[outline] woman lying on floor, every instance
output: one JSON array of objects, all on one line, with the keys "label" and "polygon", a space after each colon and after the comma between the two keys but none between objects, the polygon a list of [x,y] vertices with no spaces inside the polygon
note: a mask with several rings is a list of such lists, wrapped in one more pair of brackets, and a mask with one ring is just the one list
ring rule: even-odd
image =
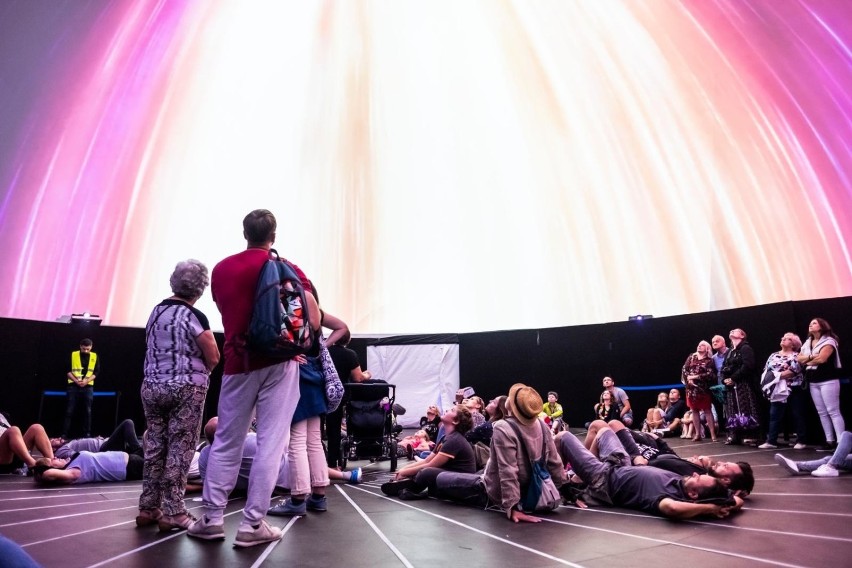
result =
[{"label": "woman lying on floor", "polygon": [[36,461],[34,472],[35,481],[44,484],[74,484],[138,480],[142,479],[144,459],[137,455],[133,455],[120,451],[94,452],[82,451],[67,461],[56,458],[42,458]]}]

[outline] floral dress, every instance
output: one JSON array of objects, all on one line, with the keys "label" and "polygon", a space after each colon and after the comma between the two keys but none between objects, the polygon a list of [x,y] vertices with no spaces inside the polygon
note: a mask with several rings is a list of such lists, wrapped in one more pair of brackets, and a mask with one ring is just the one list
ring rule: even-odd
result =
[{"label": "floral dress", "polygon": [[[712,357],[699,358],[698,353],[693,353],[687,359],[682,369],[682,376],[681,380],[686,388],[686,398],[687,406],[692,410],[709,410],[712,404],[712,398],[710,386],[716,382],[716,369]],[[699,377],[694,380],[692,385],[689,384],[687,377],[691,375],[696,375]]]}]

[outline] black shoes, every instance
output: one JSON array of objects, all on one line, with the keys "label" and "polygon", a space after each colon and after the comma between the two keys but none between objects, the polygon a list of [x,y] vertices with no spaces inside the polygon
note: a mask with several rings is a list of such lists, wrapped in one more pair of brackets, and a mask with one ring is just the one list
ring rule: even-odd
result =
[{"label": "black shoes", "polygon": [[381,491],[386,495],[396,497],[404,490],[413,490],[415,486],[414,480],[406,478],[404,479],[388,482],[381,485]]},{"label": "black shoes", "polygon": [[412,490],[408,489],[402,489],[399,493],[398,497],[401,500],[407,501],[428,499],[428,492],[425,490],[420,492],[416,492]]}]

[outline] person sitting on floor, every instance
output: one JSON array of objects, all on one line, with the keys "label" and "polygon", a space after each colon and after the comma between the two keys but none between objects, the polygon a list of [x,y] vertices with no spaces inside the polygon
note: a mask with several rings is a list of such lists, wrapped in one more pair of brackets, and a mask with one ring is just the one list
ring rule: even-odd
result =
[{"label": "person sitting on floor", "polygon": [[65,442],[62,438],[50,438],[51,445],[54,449],[54,456],[58,458],[69,459],[77,452],[86,451],[93,452],[122,451],[144,457],[142,446],[136,434],[134,422],[130,419],[123,420],[108,438],[101,437],[81,438]]},{"label": "person sitting on floor", "polygon": [[[492,505],[500,508],[510,521],[539,523],[542,519],[521,510],[522,495],[526,494],[532,475],[531,461],[543,460],[556,488],[565,484],[565,471],[547,427],[538,418],[543,405],[540,395],[531,387],[518,383],[511,387],[506,403],[507,418],[494,422],[490,456],[483,474],[477,474],[443,471],[433,479],[428,489],[429,495],[483,508]],[[522,448],[521,444],[528,449],[529,455]],[[541,455],[543,446],[545,455]]]},{"label": "person sitting on floor", "polygon": [[563,418],[563,410],[562,405],[558,403],[559,395],[554,391],[549,391],[547,401],[543,406],[542,417],[550,428],[552,435],[566,429]]},{"label": "person sitting on floor", "polygon": [[586,484],[585,494],[603,504],[639,510],[676,519],[685,519],[708,514],[722,519],[743,506],[743,500],[726,489],[720,480],[708,475],[695,474],[684,476],[656,468],[630,464],[629,454],[609,425],[605,424],[599,427],[596,439],[600,459],[588,450],[573,434],[565,433],[559,437],[558,446],[561,457]]},{"label": "person sitting on floor", "polygon": [[405,456],[412,460],[414,452],[431,451],[434,446],[425,430],[418,430],[413,435],[407,436],[398,442],[398,455]]},{"label": "person sitting on floor", "polygon": [[595,419],[598,420],[603,420],[607,422],[618,419],[620,415],[620,408],[613,394],[609,390],[604,390],[600,396],[599,401],[594,407]]},{"label": "person sitting on floor", "polygon": [[838,444],[833,454],[817,460],[795,462],[779,454],[775,454],[775,461],[794,475],[805,475],[809,473],[815,477],[838,477],[840,471],[848,472],[852,471],[852,432],[845,431],[840,434]]},{"label": "person sitting on floor", "polygon": [[93,452],[84,451],[79,453],[67,462],[56,458],[39,458],[34,467],[34,474],[36,482],[43,484],[77,484],[103,482],[142,480],[144,457],[133,455],[121,451]]},{"label": "person sitting on floor", "polygon": [[48,437],[43,426],[39,424],[33,424],[23,434],[18,426],[12,426],[4,414],[0,414],[0,473],[11,473],[26,467],[28,471],[36,465],[36,459],[31,455],[31,451],[36,450],[44,457],[53,458],[54,454]]},{"label": "person sitting on floor", "polygon": [[484,414],[485,405],[483,399],[478,396],[472,396],[463,400],[462,404],[467,407],[471,414],[472,420],[472,428],[478,427],[484,424],[487,420]]},{"label": "person sitting on floor", "polygon": [[436,405],[430,405],[427,409],[424,417],[421,417],[419,425],[420,429],[425,430],[432,441],[437,439],[438,430],[441,423],[441,417],[439,409]]},{"label": "person sitting on floor", "polygon": [[613,421],[607,424],[599,421],[592,424],[587,434],[585,446],[594,454],[600,456],[596,442],[598,431],[603,427],[608,427],[613,430],[630,457],[641,456],[648,465],[686,476],[695,473],[702,475],[710,475],[720,480],[723,485],[741,497],[745,497],[753,490],[754,478],[751,466],[746,462],[732,462],[712,461],[708,456],[693,456],[689,458],[680,458],[659,435],[652,433],[643,433],[628,429],[618,421]]},{"label": "person sitting on floor", "polygon": [[[669,392],[669,404],[664,415],[664,421],[666,425],[663,429],[660,429],[657,433],[665,436],[678,434],[682,429],[684,422],[684,416],[688,409],[686,403],[682,398],[679,389],[673,387]],[[625,423],[628,427],[631,425]]]},{"label": "person sitting on floor", "polygon": [[476,471],[475,457],[472,447],[463,435],[472,428],[472,419],[470,410],[465,405],[457,405],[442,416],[442,423],[445,433],[442,439],[438,441],[432,453],[425,459],[417,463],[404,467],[397,472],[393,481],[383,484],[380,489],[386,494],[406,499],[425,497],[422,492],[427,489],[437,475],[444,471],[471,473]]},{"label": "person sitting on floor", "polygon": [[493,432],[493,425],[496,421],[504,419],[506,415],[506,395],[501,395],[491,400],[485,408],[485,414],[488,420],[483,424],[474,428],[465,434],[465,438],[474,446],[475,452],[477,444],[484,445],[486,450],[489,447]]},{"label": "person sitting on floor", "polygon": [[665,417],[665,413],[669,405],[669,398],[667,393],[662,392],[658,394],[657,400],[657,404],[655,407],[648,409],[645,421],[643,421],[642,432],[649,432],[666,427]]}]

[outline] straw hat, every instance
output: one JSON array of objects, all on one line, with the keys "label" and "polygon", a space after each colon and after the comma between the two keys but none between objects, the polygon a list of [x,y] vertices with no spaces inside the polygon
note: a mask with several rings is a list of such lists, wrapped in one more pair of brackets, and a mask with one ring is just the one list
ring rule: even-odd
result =
[{"label": "straw hat", "polygon": [[543,402],[539,393],[533,388],[521,383],[516,383],[510,389],[506,403],[506,405],[511,415],[522,424],[527,425],[533,424],[537,419],[543,408]]}]

